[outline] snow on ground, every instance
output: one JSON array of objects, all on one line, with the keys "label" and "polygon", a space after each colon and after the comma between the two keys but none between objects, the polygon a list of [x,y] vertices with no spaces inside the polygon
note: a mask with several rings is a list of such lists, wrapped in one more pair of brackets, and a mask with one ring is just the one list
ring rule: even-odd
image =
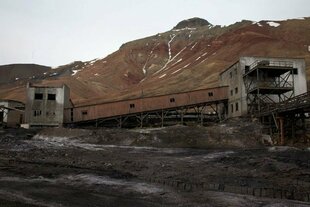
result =
[{"label": "snow on ground", "polygon": [[[179,51],[176,55],[171,58],[171,57],[170,55],[169,58],[165,65],[159,70],[154,73],[155,74],[156,74],[166,69],[167,65],[171,62],[183,52],[187,47],[186,45],[184,48]],[[171,55],[171,51],[170,54]],[[168,45],[169,47],[169,44]]]},{"label": "snow on ground", "polygon": [[166,76],[166,74],[164,74],[160,76],[159,79],[160,79]]},{"label": "snow on ground", "polygon": [[55,72],[55,73],[50,74],[49,76],[55,76],[59,74]]},{"label": "snow on ground", "polygon": [[175,34],[174,34],[170,36],[170,41],[168,43],[168,52],[169,56],[168,60],[172,59],[171,58],[171,44],[173,40],[176,36]]},{"label": "snow on ground", "polygon": [[97,73],[93,74],[96,76],[99,76],[99,74]]},{"label": "snow on ground", "polygon": [[196,57],[196,61],[198,61],[201,57],[200,55],[197,59]]},{"label": "snow on ground", "polygon": [[70,76],[73,76],[77,74],[80,70],[72,70],[73,74]]},{"label": "snow on ground", "polygon": [[16,81],[20,79],[19,78],[15,78]]},{"label": "snow on ground", "polygon": [[45,75],[48,73],[46,72],[42,73]]},{"label": "snow on ground", "polygon": [[194,48],[197,44],[197,41],[191,48],[190,50],[193,50]]},{"label": "snow on ground", "polygon": [[188,36],[190,38],[192,36],[192,32],[194,31],[191,30]]},{"label": "snow on ground", "polygon": [[146,75],[146,71],[147,73],[146,68],[147,64],[149,61],[153,53],[155,48],[160,44],[158,43],[154,45],[146,60],[146,61],[142,69],[142,70],[144,74],[145,75]]},{"label": "snow on ground", "polygon": [[182,61],[182,58],[180,59],[171,65],[172,66],[173,66]]},{"label": "snow on ground", "polygon": [[171,31],[180,32],[178,31],[191,30],[195,30],[198,28],[194,28],[184,27],[186,28],[178,29],[174,29]]},{"label": "snow on ground", "polygon": [[192,63],[190,63],[177,70],[171,73],[172,74],[174,74],[185,68],[186,68]]},{"label": "snow on ground", "polygon": [[206,53],[202,54],[202,58],[203,57],[208,54],[208,52],[204,52]]},{"label": "snow on ground", "polygon": [[267,22],[268,25],[272,27],[276,27],[280,26],[280,23],[274,22]]},{"label": "snow on ground", "polygon": [[180,71],[181,70],[183,69],[181,68],[173,72],[171,73],[174,74]]}]

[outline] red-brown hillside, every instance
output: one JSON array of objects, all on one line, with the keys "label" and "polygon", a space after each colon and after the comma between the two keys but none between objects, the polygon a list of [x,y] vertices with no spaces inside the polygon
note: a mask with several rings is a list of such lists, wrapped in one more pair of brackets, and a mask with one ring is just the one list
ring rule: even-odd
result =
[{"label": "red-brown hillside", "polygon": [[[66,83],[71,89],[71,98],[76,105],[88,102],[100,102],[109,100],[122,99],[130,97],[148,96],[216,86],[218,82],[218,74],[235,61],[241,55],[254,56],[264,56],[305,58],[307,66],[307,76],[310,77],[310,18],[298,19],[283,21],[263,21],[256,23],[249,21],[243,21],[226,27],[214,26],[206,21],[195,18],[184,22],[170,31],[127,43],[121,46],[119,50],[104,58],[83,63],[75,62],[52,70],[48,73],[55,75],[33,79],[31,80],[43,84]],[[18,80],[0,85],[0,98],[9,98],[23,101],[25,97],[24,89],[26,80]]]}]

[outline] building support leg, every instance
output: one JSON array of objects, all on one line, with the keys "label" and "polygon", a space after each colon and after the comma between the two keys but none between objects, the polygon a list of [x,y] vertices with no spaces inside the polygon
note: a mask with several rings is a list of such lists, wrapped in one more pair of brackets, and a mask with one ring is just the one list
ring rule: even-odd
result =
[{"label": "building support leg", "polygon": [[164,110],[162,110],[161,113],[161,127],[165,126],[164,125]]},{"label": "building support leg", "polygon": [[121,128],[122,128],[122,123],[123,125],[122,120],[122,116],[120,116],[118,120],[119,124],[118,122],[118,127]]},{"label": "building support leg", "polygon": [[285,140],[284,139],[284,119],[283,117],[279,117],[279,143],[280,145],[284,145]]},{"label": "building support leg", "polygon": [[291,134],[293,135],[291,135],[293,139],[295,139],[296,125],[296,121],[295,116],[293,113],[291,122],[292,126],[291,125],[292,129]]}]

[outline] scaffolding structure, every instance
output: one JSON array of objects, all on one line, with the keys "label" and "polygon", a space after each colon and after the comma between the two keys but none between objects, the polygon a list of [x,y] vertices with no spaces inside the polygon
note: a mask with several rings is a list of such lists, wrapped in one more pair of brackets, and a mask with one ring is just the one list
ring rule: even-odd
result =
[{"label": "scaffolding structure", "polygon": [[273,107],[278,103],[282,102],[294,97],[294,75],[297,74],[297,68],[293,68],[293,63],[289,61],[274,61],[261,60],[255,61],[252,65],[246,66],[243,74],[243,78],[245,86],[247,97],[247,101],[248,113],[258,116],[264,111],[268,110]]}]

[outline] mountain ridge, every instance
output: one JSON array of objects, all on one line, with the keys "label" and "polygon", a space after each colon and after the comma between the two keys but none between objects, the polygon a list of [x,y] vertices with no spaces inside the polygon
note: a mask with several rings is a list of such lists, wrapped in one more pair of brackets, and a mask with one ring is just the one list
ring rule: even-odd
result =
[{"label": "mountain ridge", "polygon": [[[89,103],[96,97],[105,101],[156,95],[218,86],[218,74],[238,59],[239,56],[264,56],[305,58],[307,65],[307,75],[309,80],[310,53],[308,49],[310,42],[310,18],[283,21],[277,21],[267,20],[256,22],[245,20],[228,26],[208,25],[197,27],[187,27],[179,29],[174,29],[147,37],[125,43],[116,51],[106,57],[85,62],[76,62],[53,69],[54,73],[60,71],[57,76],[31,80],[41,84],[66,83],[71,89],[72,99],[75,104]],[[21,93],[24,91],[21,81],[15,81],[5,85],[0,85],[0,98],[11,98],[23,101],[25,96]],[[13,91],[9,96],[5,91],[7,90]]]}]

